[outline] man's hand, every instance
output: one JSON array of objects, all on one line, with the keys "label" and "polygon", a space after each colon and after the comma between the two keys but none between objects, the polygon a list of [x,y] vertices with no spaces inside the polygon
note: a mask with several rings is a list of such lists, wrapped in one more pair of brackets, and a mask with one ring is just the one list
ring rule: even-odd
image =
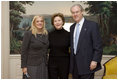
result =
[{"label": "man's hand", "polygon": [[90,68],[90,70],[92,70],[96,68],[97,64],[97,62],[95,61],[91,61]]}]

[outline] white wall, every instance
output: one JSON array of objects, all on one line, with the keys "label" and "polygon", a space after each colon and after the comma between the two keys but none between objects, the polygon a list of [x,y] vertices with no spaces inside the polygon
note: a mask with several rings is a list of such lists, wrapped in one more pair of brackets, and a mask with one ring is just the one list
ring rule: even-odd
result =
[{"label": "white wall", "polygon": [[1,67],[1,78],[8,79],[9,77],[9,62],[10,48],[10,43],[9,45],[10,41],[9,32],[10,32],[9,27],[9,2],[7,1],[2,1],[1,3],[2,7],[0,8],[2,9],[1,12],[2,10],[1,17],[2,17],[1,22],[1,48],[2,46],[1,51],[1,64],[2,62]]},{"label": "white wall", "polygon": [[9,72],[10,79],[21,79],[22,77],[21,63],[21,59],[20,55],[10,55],[10,74]]}]

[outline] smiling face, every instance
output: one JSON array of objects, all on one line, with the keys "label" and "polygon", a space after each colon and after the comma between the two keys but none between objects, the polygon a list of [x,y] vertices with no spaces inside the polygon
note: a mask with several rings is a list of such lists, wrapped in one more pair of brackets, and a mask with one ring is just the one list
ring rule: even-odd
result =
[{"label": "smiling face", "polygon": [[62,29],[63,23],[63,21],[61,17],[57,16],[53,19],[55,20],[53,22],[55,28],[58,30]]},{"label": "smiling face", "polygon": [[44,24],[44,21],[42,17],[39,17],[35,19],[34,24],[37,29],[42,29]]},{"label": "smiling face", "polygon": [[71,8],[71,10],[72,16],[75,21],[75,22],[79,22],[82,18],[83,16],[83,12],[79,6],[75,6]]}]

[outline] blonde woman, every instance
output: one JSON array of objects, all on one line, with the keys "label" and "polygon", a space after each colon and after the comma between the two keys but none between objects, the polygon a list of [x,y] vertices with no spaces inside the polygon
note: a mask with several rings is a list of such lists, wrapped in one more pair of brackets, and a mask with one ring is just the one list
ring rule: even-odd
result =
[{"label": "blonde woman", "polygon": [[28,78],[33,79],[44,79],[48,78],[48,72],[47,72],[48,70],[47,69],[46,60],[49,42],[48,39],[48,33],[46,29],[45,28],[45,22],[43,17],[41,16],[34,16],[33,21],[32,19],[31,31],[29,31],[25,32],[22,45],[21,63],[21,67],[24,75],[25,74]]}]

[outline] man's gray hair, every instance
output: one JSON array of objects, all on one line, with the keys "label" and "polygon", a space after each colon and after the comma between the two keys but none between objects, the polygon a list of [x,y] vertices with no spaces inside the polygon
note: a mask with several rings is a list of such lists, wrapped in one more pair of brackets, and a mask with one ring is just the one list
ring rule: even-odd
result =
[{"label": "man's gray hair", "polygon": [[70,12],[71,11],[73,7],[77,6],[82,10],[80,11],[84,11],[83,7],[79,4],[75,4],[70,8]]}]

